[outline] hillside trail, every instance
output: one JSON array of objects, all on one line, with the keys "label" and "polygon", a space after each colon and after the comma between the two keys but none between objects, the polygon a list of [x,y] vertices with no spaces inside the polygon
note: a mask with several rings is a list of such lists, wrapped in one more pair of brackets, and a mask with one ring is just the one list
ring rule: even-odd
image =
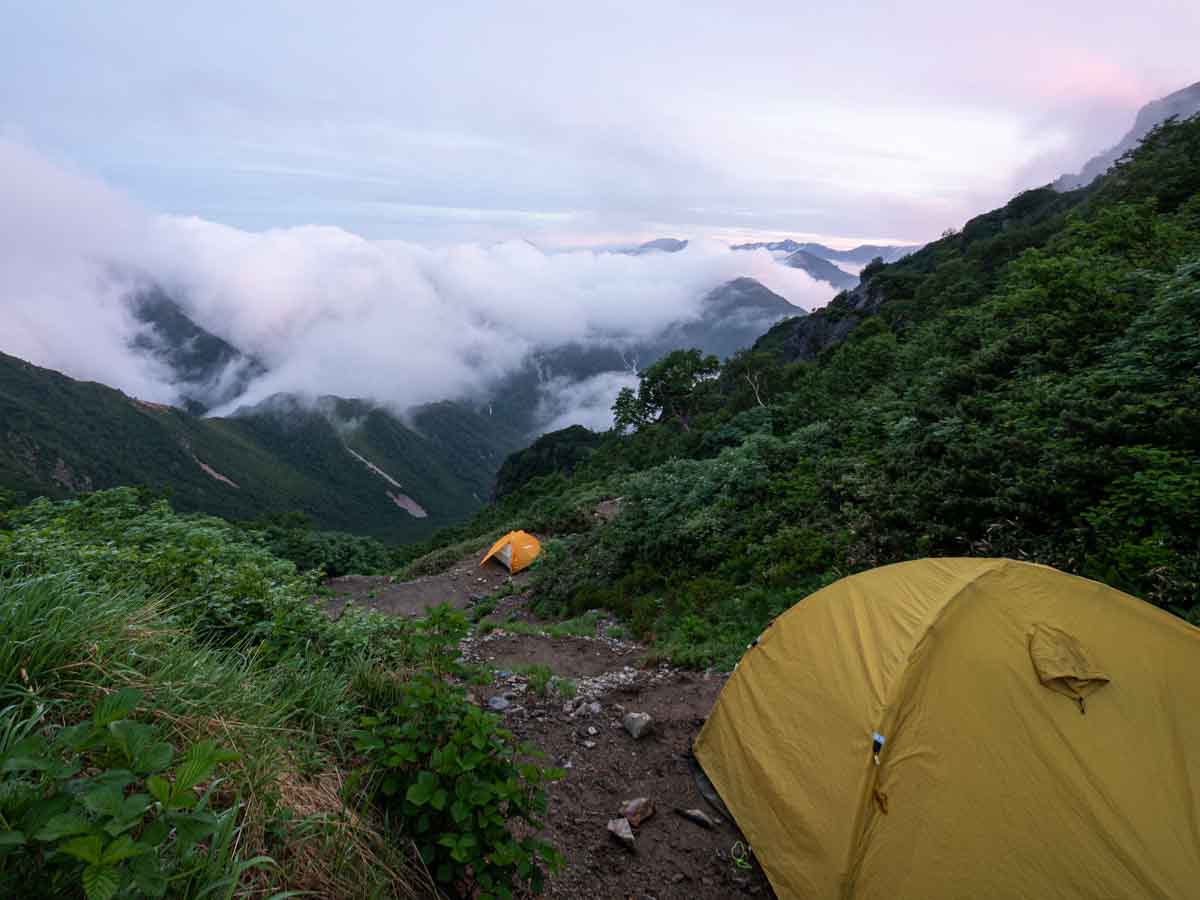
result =
[{"label": "hillside trail", "polygon": [[392,615],[421,616],[431,607],[444,603],[461,610],[509,585],[511,590],[520,590],[530,577],[527,571],[511,576],[501,567],[490,563],[481,567],[478,563],[480,554],[474,553],[457,561],[443,572],[405,581],[398,581],[387,575],[350,575],[327,579],[323,585],[335,595],[326,602],[326,609],[335,619],[349,602],[365,609],[372,609]]},{"label": "hillside trail", "polygon": [[[544,895],[553,900],[674,900],[715,900],[733,897],[774,897],[770,886],[729,816],[704,800],[694,778],[689,748],[727,677],[726,673],[688,671],[648,661],[648,648],[623,636],[615,620],[591,617],[591,634],[574,634],[537,619],[524,592],[496,598],[496,606],[486,619],[495,628],[475,628],[461,645],[463,659],[492,669],[492,683],[472,687],[472,700],[499,713],[509,731],[544,752],[544,764],[565,768],[566,777],[550,787],[544,834],[565,857],[564,869],[549,881]],[[441,577],[387,585],[388,590],[356,602],[395,614],[420,615],[423,601],[434,594],[447,601],[449,589],[458,588],[451,605],[468,606],[472,595],[483,595],[481,577],[497,589],[509,580],[506,572],[489,564],[480,576],[473,556],[469,573],[462,560]],[[620,816],[623,802],[640,797],[652,800],[656,811],[635,829],[634,849],[623,846],[605,829],[609,820]],[[556,679],[569,680],[575,688],[563,691],[553,679],[540,695],[527,670],[532,666],[547,666]],[[647,713],[654,720],[650,732],[635,740],[622,724],[629,712]],[[677,813],[683,809],[701,809],[714,826],[708,829]],[[338,579],[339,587],[361,586],[361,580]]]}]

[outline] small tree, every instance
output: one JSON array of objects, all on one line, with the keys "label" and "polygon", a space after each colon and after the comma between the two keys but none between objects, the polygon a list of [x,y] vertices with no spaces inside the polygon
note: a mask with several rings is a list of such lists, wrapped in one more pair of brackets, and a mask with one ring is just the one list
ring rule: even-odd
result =
[{"label": "small tree", "polygon": [[672,352],[640,373],[640,383],[636,393],[630,388],[621,389],[613,408],[615,427],[622,430],[629,428],[638,429],[652,422],[678,421],[685,431],[689,430],[690,419],[704,408],[705,402],[711,393],[711,384],[720,371],[720,360],[714,355],[704,356],[698,348]]}]

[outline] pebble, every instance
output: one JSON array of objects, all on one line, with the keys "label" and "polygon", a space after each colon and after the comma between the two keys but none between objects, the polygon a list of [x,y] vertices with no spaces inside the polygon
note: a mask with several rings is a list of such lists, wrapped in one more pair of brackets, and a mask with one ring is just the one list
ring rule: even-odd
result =
[{"label": "pebble", "polygon": [[494,711],[504,711],[509,707],[510,701],[504,697],[496,695],[489,698],[487,702],[488,707]]},{"label": "pebble", "polygon": [[592,749],[597,746],[596,741],[586,740],[583,742],[583,746],[587,749]]},{"label": "pebble", "polygon": [[685,809],[681,808],[676,808],[676,812],[684,818],[707,829],[711,829],[715,827],[715,823],[703,810],[696,808]]},{"label": "pebble", "polygon": [[637,712],[630,712],[625,715],[622,723],[626,731],[635,739],[639,739],[653,730],[653,719],[649,714]]},{"label": "pebble", "polygon": [[620,813],[632,826],[637,827],[652,816],[656,810],[652,799],[645,797],[640,797],[623,802]]},{"label": "pebble", "polygon": [[599,732],[597,728],[593,726],[589,726],[586,730],[587,734],[591,737],[597,736]]},{"label": "pebble", "polygon": [[628,820],[623,817],[609,820],[606,827],[609,833],[626,847],[631,850],[635,848],[635,838]]}]

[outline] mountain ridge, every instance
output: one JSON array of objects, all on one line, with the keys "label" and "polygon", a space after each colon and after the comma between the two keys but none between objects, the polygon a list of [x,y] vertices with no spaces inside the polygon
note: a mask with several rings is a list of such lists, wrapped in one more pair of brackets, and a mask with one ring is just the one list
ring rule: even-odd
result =
[{"label": "mountain ridge", "polygon": [[1124,155],[1137,147],[1146,135],[1163,122],[1172,117],[1187,119],[1200,113],[1200,81],[1150,102],[1140,108],[1131,127],[1116,145],[1089,159],[1078,173],[1070,173],[1060,176],[1052,185],[1057,191],[1068,191],[1087,186],[1110,169]]}]

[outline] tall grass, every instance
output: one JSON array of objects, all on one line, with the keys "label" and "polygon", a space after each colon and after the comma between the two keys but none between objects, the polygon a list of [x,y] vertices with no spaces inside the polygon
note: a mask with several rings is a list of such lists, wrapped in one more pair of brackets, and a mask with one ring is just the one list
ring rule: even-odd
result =
[{"label": "tall grass", "polygon": [[251,651],[208,645],[171,615],[169,603],[132,591],[107,591],[68,571],[53,575],[0,579],[0,746],[35,728],[53,730],[82,717],[98,698],[127,686],[143,694],[142,718],[157,722],[177,748],[210,738],[240,754],[228,769],[219,795],[231,811],[209,850],[209,865],[180,890],[179,896],[269,896],[300,888],[307,896],[405,898],[434,896],[428,877],[414,862],[406,842],[391,841],[382,824],[356,811],[342,780],[356,708],[347,674],[321,660],[295,656],[264,665]]}]

